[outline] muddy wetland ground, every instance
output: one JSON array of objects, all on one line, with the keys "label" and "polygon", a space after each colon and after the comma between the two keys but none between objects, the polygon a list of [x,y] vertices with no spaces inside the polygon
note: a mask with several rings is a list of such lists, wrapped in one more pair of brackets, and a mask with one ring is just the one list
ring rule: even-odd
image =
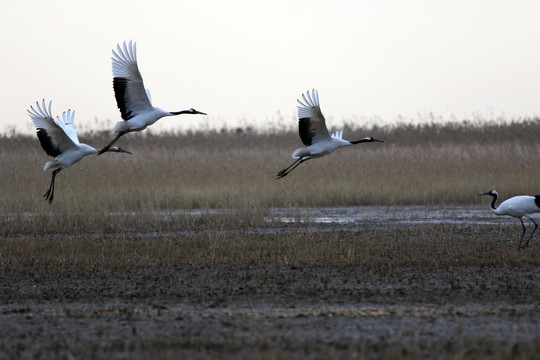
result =
[{"label": "muddy wetland ground", "polygon": [[[122,138],[121,146],[133,152],[132,156],[105,156],[87,159],[58,175],[54,203],[49,206],[42,197],[51,177],[41,170],[46,157],[34,137],[16,136],[0,138],[0,185],[4,191],[0,204],[0,359],[34,358],[45,359],[210,359],[534,359],[540,352],[540,232],[526,249],[517,250],[521,227],[517,219],[495,217],[488,209],[489,200],[476,195],[496,187],[503,199],[513,195],[540,193],[540,153],[539,126],[535,121],[517,124],[457,125],[348,130],[351,138],[366,134],[385,140],[385,144],[345,149],[325,159],[306,162],[284,179],[275,180],[276,172],[290,163],[290,153],[301,144],[295,133],[255,134],[244,132],[134,136]],[[110,134],[90,134],[82,140],[94,145],[104,144]]]}]

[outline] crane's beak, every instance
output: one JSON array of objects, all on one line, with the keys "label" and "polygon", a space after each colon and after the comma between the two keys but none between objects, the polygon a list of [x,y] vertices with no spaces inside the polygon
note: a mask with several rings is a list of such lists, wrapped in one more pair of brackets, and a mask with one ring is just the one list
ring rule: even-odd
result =
[{"label": "crane's beak", "polygon": [[487,193],[483,193],[478,195],[479,196],[490,195],[488,191]]},{"label": "crane's beak", "polygon": [[129,154],[133,154],[132,153],[128,151],[121,148],[120,149],[119,147],[117,152],[125,153]]},{"label": "crane's beak", "polygon": [[195,114],[206,115],[208,115],[206,113],[198,111],[195,111]]}]

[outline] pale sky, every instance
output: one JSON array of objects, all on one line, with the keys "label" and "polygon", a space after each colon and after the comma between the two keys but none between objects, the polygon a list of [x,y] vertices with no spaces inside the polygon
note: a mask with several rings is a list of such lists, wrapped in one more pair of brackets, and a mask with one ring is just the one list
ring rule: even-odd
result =
[{"label": "pale sky", "polygon": [[243,0],[223,1],[213,0],[179,1],[146,0],[36,1],[12,1],[0,14],[1,89],[0,133],[15,127],[19,132],[35,131],[25,109],[42,98],[53,100],[53,115],[70,108],[76,111],[76,126],[82,131],[95,128],[111,130],[120,117],[112,90],[111,49],[124,40],[136,40],[139,67],[154,104],[171,112],[193,107],[209,116],[181,116],[162,119],[150,128],[154,130],[247,125],[264,128],[271,126],[296,126],[296,99],[308,89],[318,88],[322,108],[330,127],[345,121],[360,122],[378,119],[390,124],[404,118],[417,120],[431,113],[441,119],[534,117],[540,115],[540,1],[421,1],[344,1],[289,0],[255,1]]}]

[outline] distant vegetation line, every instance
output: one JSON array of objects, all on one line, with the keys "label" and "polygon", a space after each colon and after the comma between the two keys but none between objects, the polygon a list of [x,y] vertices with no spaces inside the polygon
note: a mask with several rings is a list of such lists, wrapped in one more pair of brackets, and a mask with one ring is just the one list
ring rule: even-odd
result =
[{"label": "distant vegetation line", "polygon": [[[409,122],[403,121],[390,123],[380,122],[344,121],[339,125],[332,127],[329,131],[342,130],[346,132],[367,131],[379,131],[385,134],[408,132],[431,135],[446,131],[453,133],[461,131],[471,131],[476,134],[487,133],[493,133],[510,129],[513,133],[524,130],[540,129],[540,118],[509,119],[502,118],[492,119],[477,119],[457,121],[437,121]],[[171,129],[156,127],[148,129],[147,134],[154,136],[174,136],[214,134],[238,134],[245,133],[261,135],[294,133],[298,131],[296,120],[292,119],[286,127],[283,120],[279,121],[282,126],[259,127],[255,124],[247,124],[235,126],[226,125],[222,127],[199,125],[189,129]],[[89,128],[82,123],[77,123],[77,127],[81,129],[79,133],[83,136],[92,137],[110,136],[113,129],[95,129]],[[14,127],[8,127],[0,130],[0,139],[16,137],[34,137],[34,130],[21,132]]]}]

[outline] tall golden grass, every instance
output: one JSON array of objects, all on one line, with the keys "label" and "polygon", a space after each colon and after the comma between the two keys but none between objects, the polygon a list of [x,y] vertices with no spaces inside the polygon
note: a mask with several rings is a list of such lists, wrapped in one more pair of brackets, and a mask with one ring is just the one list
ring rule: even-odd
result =
[{"label": "tall golden grass", "polygon": [[[457,124],[360,128],[345,128],[345,138],[354,139],[370,135],[386,142],[365,144],[341,150],[327,157],[305,162],[284,179],[275,180],[276,172],[292,163],[291,153],[302,145],[297,134],[292,132],[262,134],[250,131],[212,131],[201,133],[153,135],[147,132],[130,134],[120,139],[119,146],[132,151],[133,155],[109,153],[99,157],[91,156],[60,173],[57,178],[55,200],[50,207],[42,196],[49,184],[51,173],[42,171],[44,162],[49,159],[40,147],[37,137],[18,135],[0,138],[0,187],[2,191],[0,203],[0,234],[21,233],[61,232],[167,226],[160,211],[198,208],[203,209],[226,208],[235,210],[234,221],[253,222],[269,207],[430,204],[472,204],[487,201],[478,197],[478,193],[496,188],[503,198],[522,193],[540,193],[540,137],[540,121],[488,124],[482,126],[463,123]],[[110,139],[111,133],[80,134],[81,141],[100,147]],[[180,225],[188,225],[192,218],[179,215],[174,218]]]}]

